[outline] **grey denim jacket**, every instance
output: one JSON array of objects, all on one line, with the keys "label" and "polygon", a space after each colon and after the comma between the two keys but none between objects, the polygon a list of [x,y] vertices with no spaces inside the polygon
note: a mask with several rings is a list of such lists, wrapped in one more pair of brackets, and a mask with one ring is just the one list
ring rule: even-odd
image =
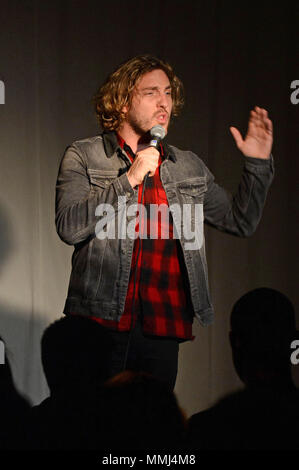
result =
[{"label": "grey denim jacket", "polygon": [[[58,234],[63,241],[75,247],[72,257],[72,269],[64,313],[75,313],[119,321],[124,309],[130,273],[134,239],[125,231],[126,236],[109,236],[101,237],[96,234],[97,223],[102,219],[96,213],[98,206],[115,208],[115,217],[125,219],[127,224],[135,218],[129,206],[138,202],[138,189],[132,189],[126,173],[132,162],[119,145],[114,132],[107,132],[100,135],[76,141],[66,149],[60,165],[56,188],[56,226]],[[234,197],[214,182],[214,177],[199,157],[190,151],[183,151],[173,146],[164,144],[165,156],[160,168],[160,177],[165,190],[175,230],[178,235],[182,249],[190,287],[190,294],[195,316],[204,327],[212,322],[214,313],[209,294],[207,264],[205,253],[203,222],[225,232],[242,237],[250,236],[255,230],[260,220],[268,189],[273,177],[273,157],[268,160],[245,157],[244,169],[238,189]],[[185,234],[183,225],[187,222],[186,216],[194,227],[194,244],[190,243],[190,236]],[[108,234],[112,223],[108,216],[105,229]],[[107,213],[99,212],[103,217]]]}]

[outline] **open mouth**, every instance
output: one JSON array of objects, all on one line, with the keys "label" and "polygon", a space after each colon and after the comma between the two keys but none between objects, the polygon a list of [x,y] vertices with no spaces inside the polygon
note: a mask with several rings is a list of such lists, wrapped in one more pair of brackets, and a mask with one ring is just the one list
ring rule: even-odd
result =
[{"label": "open mouth", "polygon": [[165,113],[160,113],[162,114],[158,114],[156,117],[156,118],[159,122],[163,122],[163,123],[167,122],[168,118],[168,115]]}]

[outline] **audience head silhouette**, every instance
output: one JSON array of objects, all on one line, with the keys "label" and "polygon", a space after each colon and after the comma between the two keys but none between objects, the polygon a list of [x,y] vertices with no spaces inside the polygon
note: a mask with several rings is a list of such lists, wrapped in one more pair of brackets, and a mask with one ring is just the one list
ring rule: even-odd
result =
[{"label": "audience head silhouette", "polygon": [[175,395],[166,384],[146,373],[129,371],[124,371],[111,379],[105,384],[103,401],[105,405],[105,437],[107,441],[107,448],[112,447],[116,449],[135,449],[139,450],[154,449],[177,449],[182,443],[185,430],[185,417],[177,402]]},{"label": "audience head silhouette", "polygon": [[258,288],[243,295],[235,304],[232,310],[230,338],[235,368],[240,378],[247,386],[270,387],[289,386],[291,382],[290,366],[291,342],[296,337],[295,316],[294,308],[288,297],[276,290],[268,288]]},{"label": "audience head silhouette", "polygon": [[299,423],[299,394],[291,378],[290,345],[296,334],[294,308],[286,296],[276,290],[267,288],[260,288],[251,291],[244,295],[237,301],[232,309],[230,339],[236,371],[246,387],[223,398],[209,409],[195,414],[189,419],[187,443],[189,447],[212,450],[238,450],[252,449],[267,450],[298,449],[297,431]]},{"label": "audience head silhouette", "polygon": [[104,327],[93,320],[82,316],[74,315],[70,315],[61,318],[50,325],[44,332],[41,343],[42,362],[45,374],[51,393],[72,387],[77,384],[82,384],[85,386],[91,383],[102,382],[108,378],[105,367],[105,354],[108,349],[108,342],[113,341],[105,333]]}]

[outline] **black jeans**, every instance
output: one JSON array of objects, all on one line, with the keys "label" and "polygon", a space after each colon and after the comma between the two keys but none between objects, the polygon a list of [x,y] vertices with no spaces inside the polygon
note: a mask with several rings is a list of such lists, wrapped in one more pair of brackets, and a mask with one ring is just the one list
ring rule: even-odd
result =
[{"label": "black jeans", "polygon": [[[139,320],[131,333],[131,338],[129,332],[121,332],[110,330],[106,332],[112,337],[114,346],[107,353],[107,361],[108,375],[111,377],[126,369],[146,372],[151,374],[158,379],[167,383],[169,387],[173,390],[176,381],[178,362],[178,356],[179,344],[178,340],[171,338],[155,336],[147,336],[143,334],[141,322]],[[126,365],[125,360],[129,338],[130,342],[128,351]]]}]

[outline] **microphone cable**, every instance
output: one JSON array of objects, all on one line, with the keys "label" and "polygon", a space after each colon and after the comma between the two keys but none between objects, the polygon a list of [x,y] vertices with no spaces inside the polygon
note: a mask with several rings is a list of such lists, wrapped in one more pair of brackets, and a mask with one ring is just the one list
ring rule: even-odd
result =
[{"label": "microphone cable", "polygon": [[[141,250],[141,246],[142,240],[140,236],[141,221],[139,221],[139,245],[137,254],[136,261],[134,276],[134,280],[133,295],[131,313],[131,320],[130,325],[129,336],[126,349],[123,365],[122,371],[126,370],[129,349],[131,341],[133,331],[137,324],[138,317],[138,313],[136,316],[135,323],[134,327],[132,327],[134,315],[135,305],[136,283],[137,279],[138,263]],[[148,172],[145,176],[143,182],[143,186],[142,190],[140,206],[143,204],[144,193],[148,176],[150,172]]]}]

